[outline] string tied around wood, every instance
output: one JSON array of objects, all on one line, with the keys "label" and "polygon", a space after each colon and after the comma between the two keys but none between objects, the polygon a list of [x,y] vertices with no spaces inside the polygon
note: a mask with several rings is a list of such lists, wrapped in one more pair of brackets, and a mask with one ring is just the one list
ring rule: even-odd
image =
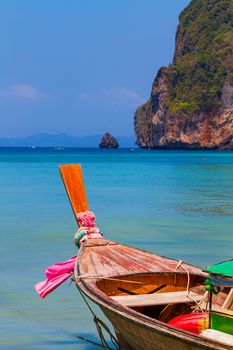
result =
[{"label": "string tied around wood", "polygon": [[96,226],[95,221],[95,213],[88,210],[84,211],[86,212],[80,212],[76,214],[76,217],[78,222],[79,228],[74,237],[74,242],[77,247],[80,248],[82,242],[86,241],[89,238],[93,239],[94,238],[103,238],[103,234],[101,230]]},{"label": "string tied around wood", "polygon": [[[96,326],[97,331],[101,342],[101,346],[106,349],[111,350],[120,350],[120,346],[118,341],[116,337],[114,336],[109,328],[104,321],[97,317],[97,316],[93,310],[88,302],[79,286],[77,284],[77,287],[85,303],[89,309],[93,316],[93,320]],[[108,334],[111,342],[114,347],[114,349],[113,349],[109,346],[107,341],[105,338],[103,330]]]}]

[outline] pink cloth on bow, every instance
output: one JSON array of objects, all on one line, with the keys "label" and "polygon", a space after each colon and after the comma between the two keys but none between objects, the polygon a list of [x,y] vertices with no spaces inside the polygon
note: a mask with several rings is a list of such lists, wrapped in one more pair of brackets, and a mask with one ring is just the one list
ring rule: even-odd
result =
[{"label": "pink cloth on bow", "polygon": [[95,214],[93,212],[86,210],[88,211],[78,213],[77,216],[77,218],[80,223],[82,227],[95,227]]},{"label": "pink cloth on bow", "polygon": [[36,292],[41,296],[39,297],[44,298],[61,284],[67,279],[70,277],[74,270],[74,266],[76,258],[76,256],[74,256],[68,260],[67,261],[51,265],[45,272],[45,274],[47,278],[47,280],[43,281],[40,282],[35,285]]}]

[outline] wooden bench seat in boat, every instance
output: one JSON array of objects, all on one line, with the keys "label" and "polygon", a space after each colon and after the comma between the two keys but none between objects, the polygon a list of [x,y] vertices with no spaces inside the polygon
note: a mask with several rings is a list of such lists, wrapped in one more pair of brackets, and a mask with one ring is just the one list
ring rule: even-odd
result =
[{"label": "wooden bench seat in boat", "polygon": [[176,292],[172,292],[152,294],[127,295],[115,296],[110,297],[115,301],[125,306],[132,307],[149,306],[156,305],[173,304],[186,303],[190,303],[194,301],[201,301],[203,296],[193,292],[189,292],[189,298],[187,295],[187,291],[178,291]]},{"label": "wooden bench seat in boat", "polygon": [[226,345],[233,346],[233,336],[229,334],[221,332],[216,330],[210,329],[206,329],[201,333],[201,337],[202,336],[206,338],[214,340]]},{"label": "wooden bench seat in boat", "polygon": [[233,310],[227,309],[215,304],[212,305],[212,310],[215,311],[223,313],[230,315],[232,315],[233,317]]}]

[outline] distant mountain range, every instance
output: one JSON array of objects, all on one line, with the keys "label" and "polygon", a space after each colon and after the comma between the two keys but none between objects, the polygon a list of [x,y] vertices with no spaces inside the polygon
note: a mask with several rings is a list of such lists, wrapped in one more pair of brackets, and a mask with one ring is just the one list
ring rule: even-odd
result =
[{"label": "distant mountain range", "polygon": [[[93,135],[81,137],[77,137],[68,135],[63,133],[59,134],[53,134],[55,135],[44,133],[38,134],[22,138],[19,137],[15,138],[0,138],[0,147],[94,147],[98,147],[100,141],[103,135]],[[126,148],[135,147],[135,137],[117,136],[116,137],[121,148]]]}]

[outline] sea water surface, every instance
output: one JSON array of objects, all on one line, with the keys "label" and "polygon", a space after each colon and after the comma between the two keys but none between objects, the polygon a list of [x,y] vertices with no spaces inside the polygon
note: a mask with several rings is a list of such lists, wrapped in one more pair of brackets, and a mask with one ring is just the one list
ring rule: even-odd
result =
[{"label": "sea water surface", "polygon": [[107,238],[177,259],[182,259],[202,267],[233,257],[233,152],[162,151],[82,149],[0,149],[0,227],[1,231],[0,264],[1,289],[0,293],[1,313],[0,349],[14,349],[89,350],[99,348],[76,337],[81,336],[99,342],[91,315],[74,286],[67,282],[42,301],[36,294],[34,288],[35,283],[44,279],[44,269],[53,263],[63,261],[74,255],[76,251],[73,241],[73,236],[76,231],[76,224],[58,172],[58,165],[66,163],[81,163],[82,165],[90,208],[96,213],[97,223]]}]

